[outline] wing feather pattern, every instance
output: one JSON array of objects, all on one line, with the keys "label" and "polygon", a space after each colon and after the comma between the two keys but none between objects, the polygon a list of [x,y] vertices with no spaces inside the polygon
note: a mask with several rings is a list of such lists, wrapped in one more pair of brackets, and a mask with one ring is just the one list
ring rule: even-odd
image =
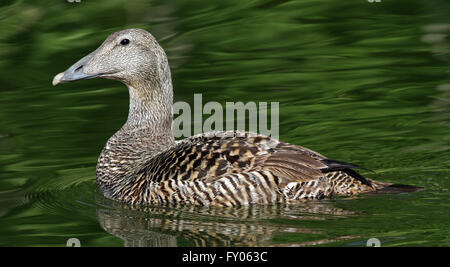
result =
[{"label": "wing feather pattern", "polygon": [[[282,142],[269,137],[239,132],[218,135],[214,132],[199,135],[180,141],[168,149],[149,159],[142,160],[141,166],[136,173],[132,174],[128,182],[135,184],[145,184],[165,189],[154,193],[161,202],[190,202],[203,205],[212,204],[221,204],[231,206],[253,203],[266,203],[285,201],[290,199],[311,198],[322,198],[341,191],[333,189],[340,180],[350,182],[354,180],[367,187],[371,186],[370,181],[351,169],[361,167],[348,163],[331,160],[316,152],[303,147]],[[161,191],[172,192],[166,194]]]}]

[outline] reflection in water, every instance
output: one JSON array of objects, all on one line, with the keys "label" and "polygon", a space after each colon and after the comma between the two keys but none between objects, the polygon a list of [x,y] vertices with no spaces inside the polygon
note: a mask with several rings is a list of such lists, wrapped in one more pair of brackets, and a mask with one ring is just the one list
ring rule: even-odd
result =
[{"label": "reflection in water", "polygon": [[[96,201],[99,206],[97,213],[100,224],[106,231],[124,240],[124,246],[157,246],[170,247],[182,245],[195,246],[267,246],[271,244],[270,240],[276,235],[282,233],[293,233],[311,235],[322,235],[322,231],[299,226],[298,221],[324,220],[339,216],[346,216],[354,214],[333,206],[331,202],[307,202],[294,205],[261,205],[237,208],[222,208],[189,206],[181,207],[161,207],[155,206],[135,208],[98,196]],[[302,243],[298,242],[294,245],[307,245],[333,242],[354,237],[341,237],[336,240],[318,240]],[[294,224],[280,224],[283,220],[287,221],[292,220],[297,222]]]}]

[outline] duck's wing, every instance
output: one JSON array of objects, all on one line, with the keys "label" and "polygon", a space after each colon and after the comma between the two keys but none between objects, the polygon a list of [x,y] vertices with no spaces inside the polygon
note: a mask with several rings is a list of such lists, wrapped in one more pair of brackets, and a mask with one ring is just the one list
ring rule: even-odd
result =
[{"label": "duck's wing", "polygon": [[[328,159],[324,156],[312,150],[296,145],[285,143],[269,137],[250,133],[233,131],[234,132],[212,132],[191,137],[177,143],[173,146],[146,161],[134,176],[157,182],[173,179],[184,181],[201,180],[206,183],[215,181],[224,175],[257,171],[268,171],[277,177],[280,186],[293,182],[304,182],[321,178],[325,173],[338,170],[348,170],[359,166]],[[357,174],[357,178],[367,181],[361,176]]]}]

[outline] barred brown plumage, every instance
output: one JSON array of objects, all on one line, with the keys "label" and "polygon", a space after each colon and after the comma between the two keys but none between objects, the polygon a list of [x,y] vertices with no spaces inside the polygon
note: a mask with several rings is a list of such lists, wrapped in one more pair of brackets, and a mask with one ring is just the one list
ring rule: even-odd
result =
[{"label": "barred brown plumage", "polygon": [[[121,81],[128,87],[130,96],[130,106],[127,122],[107,142],[99,157],[97,167],[97,181],[100,188],[107,197],[136,205],[180,203],[210,206],[234,206],[288,202],[304,199],[320,199],[338,195],[350,195],[375,191],[391,184],[372,181],[363,177],[352,169],[358,166],[343,162],[331,160],[316,152],[301,146],[285,143],[270,137],[241,131],[212,132],[201,134],[176,142],[171,129],[173,113],[172,108],[173,94],[170,70],[165,52],[149,32],[139,29],[130,29],[111,34],[99,48],[76,63],[65,72],[56,75],[53,84],[96,77],[102,77]],[[124,39],[130,40],[125,47],[115,45]]]},{"label": "barred brown plumage", "polygon": [[[194,136],[174,143],[165,150],[153,154],[144,152],[133,162],[134,166],[143,166],[134,169],[121,161],[119,165],[111,166],[122,152],[113,144],[118,141],[116,137],[110,140],[100,156],[98,166],[98,180],[100,187],[108,197],[133,204],[164,204],[187,203],[199,205],[234,206],[288,202],[304,199],[320,199],[337,195],[350,195],[374,191],[381,186],[390,185],[377,182],[363,182],[348,174],[346,170],[328,171],[328,165],[323,163],[324,156],[303,147],[289,144],[264,136],[245,132],[231,131],[229,132],[213,132]],[[122,141],[117,142],[123,145]]]}]

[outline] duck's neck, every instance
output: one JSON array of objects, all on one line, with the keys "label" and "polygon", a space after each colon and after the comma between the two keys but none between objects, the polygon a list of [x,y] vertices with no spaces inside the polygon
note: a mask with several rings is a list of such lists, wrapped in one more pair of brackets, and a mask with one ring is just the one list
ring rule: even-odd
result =
[{"label": "duck's neck", "polygon": [[126,122],[122,127],[111,139],[115,138],[120,140],[122,146],[126,145],[132,150],[138,152],[137,150],[143,150],[143,152],[158,152],[174,143],[174,139],[172,131],[173,103],[173,97],[171,80],[169,79],[164,81],[145,81],[128,84],[130,103],[128,117]]},{"label": "duck's neck", "polygon": [[130,98],[130,104],[128,118],[125,124],[107,142],[98,160],[97,169],[97,180],[101,188],[106,195],[110,195],[126,181],[124,178],[128,177],[148,163],[148,160],[158,153],[173,145],[175,142],[172,132],[172,86],[169,78],[168,83],[160,84],[144,83],[140,87],[128,85]]},{"label": "duck's neck", "polygon": [[144,135],[149,138],[159,138],[162,136],[173,138],[172,129],[172,119],[173,115],[172,108],[172,103],[173,99],[171,86],[165,89],[159,88],[138,88],[128,85],[130,100],[128,119],[118,133],[124,135],[131,134],[129,133]]}]

